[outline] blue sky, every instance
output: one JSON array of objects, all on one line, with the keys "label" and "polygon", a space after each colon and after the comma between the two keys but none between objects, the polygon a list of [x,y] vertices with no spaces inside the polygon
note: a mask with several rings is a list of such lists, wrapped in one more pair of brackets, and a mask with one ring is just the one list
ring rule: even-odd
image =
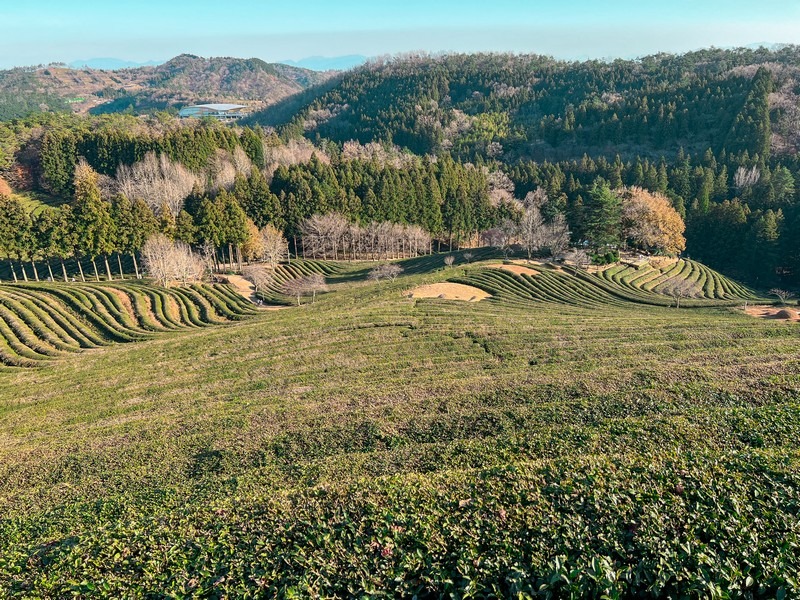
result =
[{"label": "blue sky", "polygon": [[0,0],[0,67],[104,57],[141,61],[166,59],[183,52],[207,56],[257,57],[273,61],[318,55],[329,56],[360,54],[371,56],[408,51],[497,51],[536,52],[571,59],[639,56],[660,51],[682,51],[710,46],[733,46],[764,42],[800,43],[800,0],[672,0],[668,2],[580,0],[306,0],[289,2],[270,0],[190,0]]}]

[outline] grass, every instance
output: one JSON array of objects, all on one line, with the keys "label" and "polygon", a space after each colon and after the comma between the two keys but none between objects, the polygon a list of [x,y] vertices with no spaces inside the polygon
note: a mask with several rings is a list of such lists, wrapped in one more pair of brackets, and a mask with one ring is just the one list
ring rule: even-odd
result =
[{"label": "grass", "polygon": [[24,209],[34,216],[49,208],[56,208],[66,203],[65,199],[40,192],[28,191],[26,192],[19,192],[12,195],[12,199],[19,201],[22,205]]},{"label": "grass", "polygon": [[[445,270],[433,259],[429,267],[391,282],[365,283],[366,265],[337,265],[331,293],[299,308],[266,312],[220,327],[176,327],[138,343],[103,346],[51,361],[46,368],[0,370],[0,590],[4,596],[159,597],[509,596],[528,597],[793,597],[798,595],[800,467],[800,354],[794,325],[754,319],[721,305],[676,309],[628,301],[582,279],[552,271],[525,279],[478,265]],[[407,289],[455,277],[472,281],[496,273],[518,287],[479,304],[404,298]],[[79,287],[101,317],[121,312],[111,297]],[[133,324],[114,319],[118,334],[141,334]],[[70,310],[51,314],[68,334]],[[169,328],[167,311],[158,311],[159,327]],[[523,295],[550,294],[548,302]]]}]

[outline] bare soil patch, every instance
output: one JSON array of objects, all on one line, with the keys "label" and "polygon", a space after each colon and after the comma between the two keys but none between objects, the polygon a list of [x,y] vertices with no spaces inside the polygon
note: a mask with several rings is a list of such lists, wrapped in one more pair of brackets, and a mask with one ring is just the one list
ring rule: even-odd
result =
[{"label": "bare soil patch", "polygon": [[679,259],[674,257],[654,257],[650,259],[650,266],[656,269],[662,270],[668,267],[670,267],[677,263]]},{"label": "bare soil patch", "polygon": [[438,298],[450,300],[473,301],[481,301],[492,296],[486,292],[475,287],[462,284],[452,283],[439,283],[420,286],[409,291],[409,297],[414,298]]},{"label": "bare soil patch", "polygon": [[235,291],[252,303],[257,305],[256,291],[254,285],[245,278],[238,275],[226,275],[225,278]]},{"label": "bare soil patch", "polygon": [[760,318],[785,321],[800,322],[800,315],[796,310],[792,308],[768,306],[753,306],[747,308],[745,311],[748,315]]},{"label": "bare soil patch", "polygon": [[113,288],[108,288],[109,291],[118,298],[120,302],[130,316],[134,322],[138,322],[137,316],[132,304],[131,300],[127,293],[121,290]]},{"label": "bare soil patch", "polygon": [[524,266],[516,264],[501,264],[499,265],[491,265],[491,268],[494,268],[507,271],[516,274],[523,275],[535,276],[539,274],[539,272],[529,267]]}]

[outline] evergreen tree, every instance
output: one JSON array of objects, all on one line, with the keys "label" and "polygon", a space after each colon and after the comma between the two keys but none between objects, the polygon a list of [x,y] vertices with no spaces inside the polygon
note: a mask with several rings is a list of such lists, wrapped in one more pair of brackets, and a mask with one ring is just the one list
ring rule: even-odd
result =
[{"label": "evergreen tree", "polygon": [[622,235],[621,204],[620,199],[614,194],[606,183],[599,181],[591,191],[584,206],[584,235],[591,246],[598,249],[608,246],[617,246],[621,241]]},{"label": "evergreen tree", "polygon": [[99,282],[99,275],[95,259],[102,254],[105,258],[108,277],[112,278],[106,255],[112,253],[115,246],[115,227],[112,219],[109,205],[101,199],[97,174],[87,163],[80,163],[76,168],[74,181],[75,197],[72,207],[72,223],[76,237],[77,253],[90,258],[94,268],[95,278]]}]

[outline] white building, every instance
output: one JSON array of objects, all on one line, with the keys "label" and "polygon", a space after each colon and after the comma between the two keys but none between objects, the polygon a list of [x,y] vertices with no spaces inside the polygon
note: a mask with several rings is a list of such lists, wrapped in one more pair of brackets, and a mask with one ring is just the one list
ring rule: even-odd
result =
[{"label": "white building", "polygon": [[242,118],[248,114],[248,107],[237,104],[204,104],[198,105],[186,106],[179,111],[179,118],[199,118],[210,117],[222,121],[229,121]]}]

